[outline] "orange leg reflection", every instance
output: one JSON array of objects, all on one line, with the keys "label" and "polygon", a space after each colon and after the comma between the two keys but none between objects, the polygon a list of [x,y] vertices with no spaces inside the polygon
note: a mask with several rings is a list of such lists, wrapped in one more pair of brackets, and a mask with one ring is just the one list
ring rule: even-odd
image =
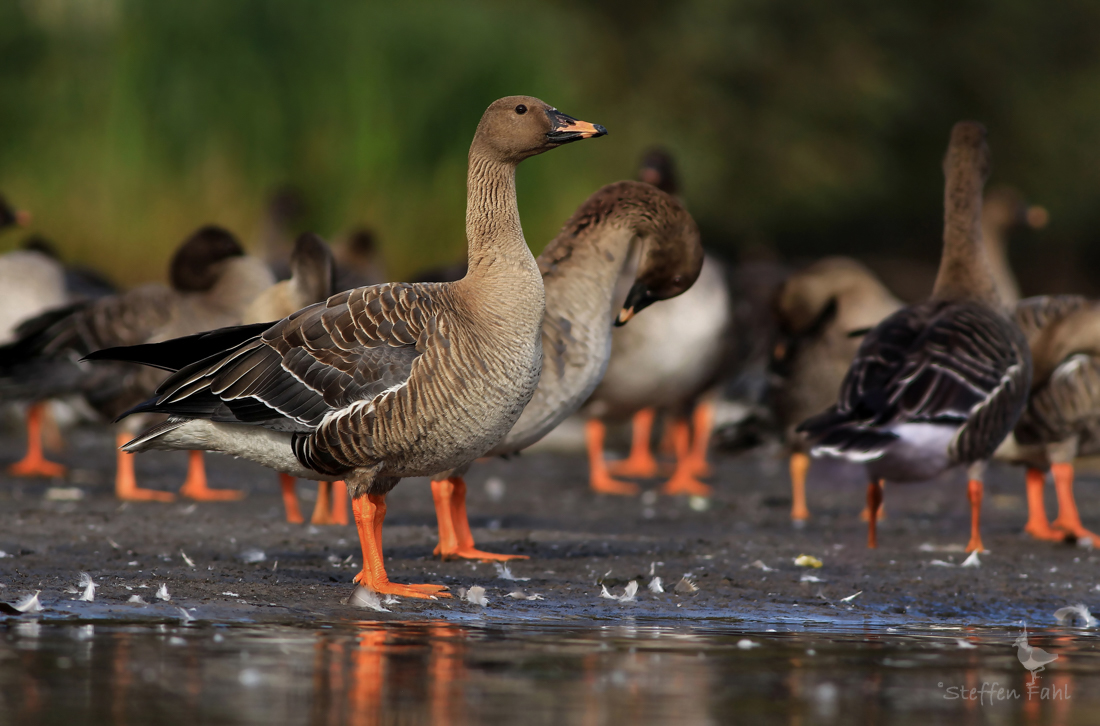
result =
[{"label": "orange leg reflection", "polygon": [[26,420],[27,436],[27,450],[24,458],[8,467],[9,474],[17,476],[52,478],[63,477],[67,468],[60,464],[48,461],[43,453],[42,434],[43,423],[46,416],[46,403],[36,402],[29,407]]},{"label": "orange leg reflection", "polygon": [[386,631],[378,629],[362,632],[357,639],[357,645],[352,655],[352,669],[350,675],[350,686],[348,690],[349,716],[348,723],[366,726],[382,723],[382,695],[385,676],[385,646],[387,638]]},{"label": "orange leg reflection", "polygon": [[656,415],[655,409],[651,408],[641,409],[633,418],[632,425],[632,445],[631,450],[627,458],[621,461],[611,463],[608,467],[609,473],[613,475],[646,478],[657,475],[658,466],[651,449],[651,440],[652,430]]},{"label": "orange leg reflection", "polygon": [[445,623],[433,623],[429,625],[431,632],[431,652],[428,669],[429,673],[432,723],[441,726],[464,722],[465,705],[461,698],[463,693],[461,685],[465,680],[464,641],[465,631]]},{"label": "orange leg reflection", "polygon": [[431,482],[432,493],[436,512],[439,535],[439,541],[433,553],[445,559],[470,559],[486,561],[498,560],[529,559],[523,555],[497,554],[476,549],[468,518],[466,503],[466,484],[462,476],[454,476],[446,479]]},{"label": "orange leg reflection", "polygon": [[602,422],[596,419],[588,419],[585,430],[590,470],[590,488],[597,493],[632,496],[639,493],[639,488],[636,484],[620,481],[611,477],[604,456],[604,443],[606,428]]}]

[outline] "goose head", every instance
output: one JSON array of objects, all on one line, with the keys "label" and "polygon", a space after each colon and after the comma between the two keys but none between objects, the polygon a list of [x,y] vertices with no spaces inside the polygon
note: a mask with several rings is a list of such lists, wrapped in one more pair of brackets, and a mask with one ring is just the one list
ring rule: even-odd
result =
[{"label": "goose head", "polygon": [[510,96],[498,100],[489,106],[478,125],[472,148],[489,155],[499,161],[516,164],[525,159],[565,144],[585,139],[606,135],[607,131],[603,126],[579,120],[567,115],[538,99],[530,96]]},{"label": "goose head", "polygon": [[32,217],[31,212],[24,210],[19,210],[12,208],[5,198],[0,195],[0,230],[8,227],[17,226],[26,226],[30,224]]},{"label": "goose head", "polygon": [[688,214],[676,205],[683,215],[682,223],[671,228],[664,234],[652,236],[646,240],[642,249],[634,282],[629,291],[615,322],[616,327],[624,325],[636,314],[653,303],[680,295],[693,285],[701,272],[704,261],[704,252],[697,227]]},{"label": "goose head", "polygon": [[1021,192],[1010,186],[1001,185],[988,190],[984,197],[982,211],[983,227],[988,231],[1003,233],[1016,227],[1026,226],[1035,229],[1042,229],[1049,221],[1049,213],[1045,207],[1038,205],[1029,205]]},{"label": "goose head", "polygon": [[650,184],[667,193],[674,196],[679,194],[678,176],[676,170],[674,160],[668,151],[658,146],[649,150],[643,157],[638,174],[638,180]]},{"label": "goose head", "polygon": [[170,264],[170,279],[172,287],[179,292],[207,292],[217,283],[228,260],[245,255],[244,251],[235,236],[223,228],[211,225],[201,228],[184,241],[173,257]]},{"label": "goose head", "polygon": [[304,233],[297,238],[290,260],[290,266],[295,287],[299,295],[306,301],[302,306],[318,301],[324,300],[331,296],[334,288],[335,265],[332,252],[327,243],[316,234]]}]

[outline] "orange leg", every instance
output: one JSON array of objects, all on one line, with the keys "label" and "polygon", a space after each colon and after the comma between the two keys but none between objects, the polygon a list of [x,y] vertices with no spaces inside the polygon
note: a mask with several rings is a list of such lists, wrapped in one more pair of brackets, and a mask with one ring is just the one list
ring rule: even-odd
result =
[{"label": "orange leg", "polygon": [[971,479],[968,483],[968,497],[970,502],[971,512],[971,537],[966,549],[966,552],[983,551],[984,547],[981,540],[980,531],[980,518],[984,487],[983,482],[976,479]]},{"label": "orange leg", "polygon": [[16,476],[53,478],[65,476],[66,469],[63,465],[45,460],[42,444],[42,433],[43,419],[45,415],[45,403],[37,402],[30,406],[27,412],[27,450],[24,458],[8,467],[9,473]]},{"label": "orange leg", "polygon": [[194,450],[189,452],[189,461],[188,474],[184,484],[180,490],[180,495],[199,501],[236,501],[244,498],[245,492],[237,490],[213,489],[208,488],[204,464],[203,451]]},{"label": "orange leg", "polygon": [[304,520],[300,510],[298,498],[296,492],[296,478],[284,473],[279,473],[279,476],[287,523],[301,524]]},{"label": "orange leg", "polygon": [[873,480],[868,484],[867,495],[867,508],[871,516],[868,517],[868,548],[873,549],[877,548],[877,524],[879,519],[877,514],[883,500],[882,480]]},{"label": "orange leg", "polygon": [[[116,486],[116,496],[120,499],[128,501],[153,501],[170,502],[175,500],[175,495],[169,492],[141,488],[137,486],[134,470],[134,455],[123,451],[119,448],[117,459]],[[133,437],[126,433],[119,433],[116,438],[116,444],[120,447],[129,442]]]},{"label": "orange leg", "polygon": [[656,413],[653,408],[646,408],[635,414],[632,423],[632,445],[630,453],[627,459],[617,462],[613,462],[608,466],[608,470],[612,475],[646,478],[656,476],[658,469],[657,462],[652,453],[650,445],[651,434]]},{"label": "orange leg", "polygon": [[417,585],[400,585],[389,581],[384,565],[381,545],[382,526],[386,511],[385,495],[367,495],[354,498],[352,502],[352,508],[361,544],[363,557],[363,569],[354,579],[360,585],[377,593],[425,599],[433,597],[451,597],[442,590],[448,589],[444,586],[427,584]]},{"label": "orange leg", "polygon": [[789,465],[792,493],[792,499],[791,520],[797,523],[804,522],[810,518],[810,513],[807,506],[805,486],[806,477],[811,461],[807,454],[800,452],[795,452],[790,455]]},{"label": "orange leg", "polygon": [[714,405],[708,402],[702,402],[697,405],[693,413],[691,447],[689,457],[692,473],[698,477],[708,476],[712,473],[707,457],[711,435],[714,424]]},{"label": "orange leg", "polygon": [[1085,528],[1082,524],[1073,493],[1074,469],[1072,463],[1056,463],[1051,466],[1057,495],[1059,511],[1058,516],[1051,526],[1065,531],[1078,539],[1090,538],[1095,544],[1100,545],[1100,537]]},{"label": "orange leg", "polygon": [[[877,520],[881,522],[886,519],[885,504],[880,501],[880,505],[877,510]],[[864,522],[869,522],[870,512],[866,505],[860,514],[860,520]],[[879,484],[880,489],[884,490],[885,484],[885,480],[880,480]]]},{"label": "orange leg", "polygon": [[311,520],[311,524],[318,525],[329,525],[334,524],[332,515],[331,496],[332,482],[318,481],[317,498]]},{"label": "orange leg", "polygon": [[606,429],[603,423],[595,419],[588,419],[585,429],[590,468],[590,486],[592,490],[598,493],[630,496],[638,494],[640,488],[635,484],[616,480],[611,477],[604,459],[603,447]]},{"label": "orange leg", "polygon": [[1026,484],[1028,511],[1028,520],[1024,531],[1036,539],[1054,541],[1064,541],[1065,533],[1050,526],[1046,513],[1043,492],[1045,484],[1045,475],[1043,471],[1029,467],[1026,472]]},{"label": "orange leg", "polygon": [[454,476],[444,480],[431,482],[439,532],[439,542],[433,553],[445,559],[469,559],[485,561],[503,561],[529,558],[522,555],[498,554],[476,549],[474,539],[469,525],[466,504],[466,484],[463,477]]},{"label": "orange leg", "polygon": [[334,525],[348,525],[347,497],[347,489],[346,484],[343,480],[332,482],[332,516]]},{"label": "orange leg", "polygon": [[711,487],[695,478],[694,467],[691,457],[691,451],[690,430],[687,421],[683,419],[677,419],[672,426],[673,438],[677,459],[677,465],[673,475],[662,487],[661,492],[667,495],[678,495],[709,496],[711,492]]}]

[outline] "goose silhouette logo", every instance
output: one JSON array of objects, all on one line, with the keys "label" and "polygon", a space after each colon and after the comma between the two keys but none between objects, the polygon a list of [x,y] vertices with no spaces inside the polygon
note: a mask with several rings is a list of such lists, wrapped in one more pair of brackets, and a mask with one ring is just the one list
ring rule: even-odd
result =
[{"label": "goose silhouette logo", "polygon": [[1047,665],[1058,659],[1059,655],[1048,653],[1040,648],[1033,647],[1028,643],[1026,627],[1024,631],[1014,642],[1017,649],[1017,656],[1021,663],[1031,674],[1033,683],[1037,673],[1044,670]]}]

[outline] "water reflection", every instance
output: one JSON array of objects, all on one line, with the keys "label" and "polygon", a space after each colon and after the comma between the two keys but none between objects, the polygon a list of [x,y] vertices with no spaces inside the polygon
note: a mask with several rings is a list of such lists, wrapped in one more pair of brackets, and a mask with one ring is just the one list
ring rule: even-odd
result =
[{"label": "water reflection", "polygon": [[733,630],[636,626],[587,628],[462,625],[443,621],[403,623],[365,621],[312,628],[281,626],[72,625],[30,622],[0,624],[0,723],[306,723],[323,725],[538,723],[616,724],[753,722],[791,725],[863,722],[900,724],[933,722],[1051,724],[1100,723],[1100,658],[1090,637],[1063,631],[1030,633],[1033,645],[1059,655],[1058,661],[1035,677],[1040,689],[1027,689],[1032,676],[1021,666],[1011,642],[1016,633],[979,630],[898,634],[881,629],[831,634],[801,632],[748,634]]}]

